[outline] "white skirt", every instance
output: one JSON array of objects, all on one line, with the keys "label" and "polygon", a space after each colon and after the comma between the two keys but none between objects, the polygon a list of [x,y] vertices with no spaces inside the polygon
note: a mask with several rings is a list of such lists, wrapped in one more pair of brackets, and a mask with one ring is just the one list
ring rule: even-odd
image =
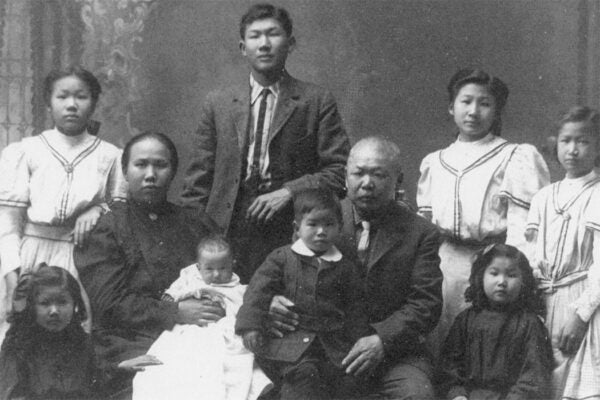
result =
[{"label": "white skirt", "polygon": [[162,400],[178,399],[185,400],[207,399],[216,400],[255,400],[270,381],[258,366],[254,366],[254,355],[242,347],[240,337],[235,340],[227,339],[219,323],[213,323],[204,328],[194,325],[177,325],[170,331],[163,332],[147,352],[160,360],[162,365],[146,367],[144,371],[137,373],[133,381],[133,400]]},{"label": "white skirt", "polygon": [[577,353],[571,357],[565,356],[558,348],[561,330],[567,320],[575,311],[567,305],[573,304],[581,295],[587,286],[587,279],[557,289],[554,293],[546,295],[546,302],[547,312],[546,325],[551,339],[555,363],[553,374],[553,391],[555,399],[584,399],[588,400],[595,399],[600,399],[600,313],[597,309],[590,319],[587,332]]},{"label": "white skirt", "polygon": [[457,315],[470,306],[465,302],[464,293],[469,284],[469,279],[473,257],[476,251],[473,247],[462,246],[447,242],[443,242],[439,250],[439,254],[441,261],[440,266],[443,276],[442,292],[443,296],[443,306],[441,316],[437,327],[432,331],[427,340],[429,348],[435,359],[439,358],[442,346],[451,327]]}]

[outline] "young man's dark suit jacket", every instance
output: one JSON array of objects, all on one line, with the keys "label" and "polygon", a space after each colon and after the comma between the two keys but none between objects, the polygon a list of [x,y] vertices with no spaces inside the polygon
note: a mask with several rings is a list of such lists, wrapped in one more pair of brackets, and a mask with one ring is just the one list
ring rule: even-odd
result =
[{"label": "young man's dark suit jacket", "polygon": [[[441,241],[439,232],[432,224],[409,210],[391,202],[384,213],[375,235],[371,240],[369,260],[365,268],[365,294],[368,300],[368,313],[371,325],[382,340],[385,354],[385,364],[390,366],[400,362],[408,362],[412,359],[426,354],[424,338],[436,325],[440,317],[442,306],[442,274],[439,268],[440,261],[438,251]],[[355,221],[352,203],[345,198],[342,202],[343,218],[343,231],[338,246],[344,255],[356,257]]]},{"label": "young man's dark suit jacket", "polygon": [[[349,149],[349,141],[342,124],[335,101],[331,94],[321,87],[298,80],[285,73],[281,79],[279,97],[268,138],[269,158],[269,170],[273,179],[269,192],[285,187],[294,193],[306,188],[326,187],[342,196],[344,192],[344,172]],[[186,174],[182,200],[187,205],[192,205],[207,213],[224,231],[228,229],[241,182],[241,174],[247,156],[248,140],[248,127],[250,120],[250,92],[249,79],[246,75],[239,85],[211,92],[208,96],[201,114],[197,132],[195,153]]]},{"label": "young man's dark suit jacket", "polygon": [[[267,224],[251,227],[249,234],[243,221],[247,208],[253,200],[253,196],[241,194],[249,140],[250,106],[250,88],[248,75],[238,85],[210,93],[202,111],[196,137],[196,146],[192,161],[186,175],[182,199],[183,205],[196,207],[201,211],[205,211],[232,239],[238,260],[236,271],[244,284],[248,282],[255,270],[272,250],[291,242],[293,213],[291,202]],[[288,188],[292,194],[307,188],[328,188],[342,197],[344,192],[344,170],[350,146],[334,99],[328,91],[313,84],[300,81],[285,73],[280,81],[279,96],[268,137],[269,171],[271,175],[271,185],[259,194],[268,193],[284,187]]]}]

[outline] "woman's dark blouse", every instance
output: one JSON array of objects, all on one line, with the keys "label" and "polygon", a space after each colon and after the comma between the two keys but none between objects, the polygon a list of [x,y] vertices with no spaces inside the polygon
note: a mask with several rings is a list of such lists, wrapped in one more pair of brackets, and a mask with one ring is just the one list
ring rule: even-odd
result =
[{"label": "woman's dark blouse", "polygon": [[93,335],[101,366],[109,368],[121,361],[144,354],[162,331],[172,328],[175,323],[177,308],[176,303],[161,300],[162,294],[179,275],[180,269],[196,261],[196,247],[200,239],[218,230],[210,218],[193,210],[186,209],[167,203],[150,211],[138,203],[114,203],[110,212],[102,216],[83,247],[75,249],[74,260],[82,283],[90,299],[93,317]]},{"label": "woman's dark blouse", "polygon": [[498,311],[484,309],[480,311],[470,308],[458,315],[448,335],[441,355],[439,381],[448,399],[463,395],[468,397],[471,390],[478,389],[486,389],[499,393],[501,399],[547,399],[550,384],[552,365],[552,351],[547,332],[541,320],[533,313],[520,310]]}]

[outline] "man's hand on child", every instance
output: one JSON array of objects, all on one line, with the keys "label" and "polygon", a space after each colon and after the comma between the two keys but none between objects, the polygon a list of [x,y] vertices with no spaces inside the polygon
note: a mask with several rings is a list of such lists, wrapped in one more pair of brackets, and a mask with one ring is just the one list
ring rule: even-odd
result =
[{"label": "man's hand on child", "polygon": [[571,312],[566,322],[561,330],[559,338],[559,349],[564,353],[568,355],[576,353],[579,348],[587,330],[587,323],[582,320],[576,312]]},{"label": "man's hand on child", "polygon": [[276,337],[282,338],[286,332],[294,331],[299,322],[299,315],[289,309],[294,306],[294,303],[285,297],[280,295],[275,295],[272,300],[269,309],[269,322],[270,320],[269,332]]},{"label": "man's hand on child", "polygon": [[157,358],[155,356],[146,354],[132,359],[125,360],[118,364],[118,368],[126,370],[139,372],[140,371],[144,371],[145,367],[149,366],[162,365],[163,363]]},{"label": "man's hand on child", "polygon": [[264,339],[262,333],[257,330],[248,331],[243,334],[243,343],[246,348],[255,354],[264,344]]}]

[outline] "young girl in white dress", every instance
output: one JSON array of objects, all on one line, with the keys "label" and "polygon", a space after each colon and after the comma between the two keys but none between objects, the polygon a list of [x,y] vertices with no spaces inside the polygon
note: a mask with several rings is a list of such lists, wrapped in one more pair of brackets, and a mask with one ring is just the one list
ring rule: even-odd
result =
[{"label": "young girl in white dress", "polygon": [[555,365],[553,376],[554,399],[600,399],[600,186],[600,175],[597,168],[600,151],[600,113],[587,107],[574,107],[560,120],[556,151],[556,155],[566,174],[563,180],[541,190],[533,199],[527,225],[527,235],[535,249],[532,263],[539,282],[539,287],[544,291],[547,311],[546,324],[552,343]]},{"label": "young girl in white dress", "polygon": [[[77,65],[61,71],[53,71],[46,77],[44,91],[45,98],[54,123],[54,128],[7,146],[0,155],[0,342],[7,328],[6,317],[10,307],[10,301],[19,273],[27,272],[40,263],[44,262],[64,268],[77,278],[72,255],[73,246],[82,244],[102,213],[107,210],[107,202],[120,198],[125,198],[126,188],[120,166],[120,149],[89,133],[87,128],[101,92],[100,84],[93,74]],[[84,295],[89,316],[89,303]]]},{"label": "young girl in white dress", "polygon": [[436,357],[447,333],[456,315],[467,307],[463,294],[468,284],[472,256],[478,250],[491,243],[506,243],[522,249],[525,243],[524,235],[527,215],[531,199],[538,190],[549,183],[549,172],[545,162],[534,146],[513,144],[500,137],[501,125],[501,112],[506,103],[509,91],[505,83],[481,70],[464,69],[459,71],[451,78],[448,89],[450,103],[449,110],[458,129],[456,141],[446,148],[429,154],[423,159],[420,169],[421,174],[418,185],[417,200],[420,214],[429,219],[443,231],[445,240],[440,248],[441,267],[444,277],[443,288],[444,306],[438,326],[429,339],[431,349]]}]

